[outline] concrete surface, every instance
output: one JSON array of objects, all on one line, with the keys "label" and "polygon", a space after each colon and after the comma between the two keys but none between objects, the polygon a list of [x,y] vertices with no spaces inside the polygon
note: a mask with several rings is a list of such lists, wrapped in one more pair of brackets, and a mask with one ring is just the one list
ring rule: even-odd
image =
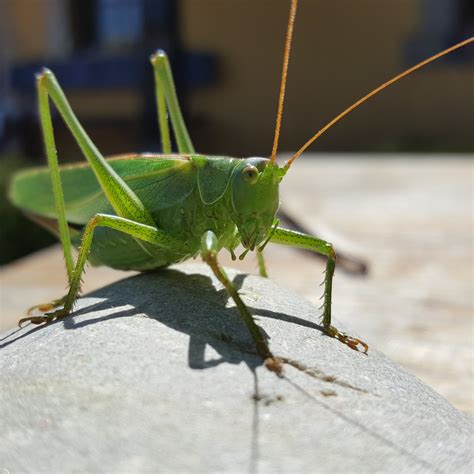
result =
[{"label": "concrete surface", "polygon": [[371,347],[367,356],[323,335],[317,323],[319,312],[313,304],[268,280],[239,273],[229,273],[266,334],[274,354],[293,359],[300,369],[285,364],[283,379],[268,371],[254,354],[248,334],[226,293],[204,265],[181,265],[179,269],[131,277],[97,291],[80,300],[74,316],[46,327],[29,326],[2,335],[0,345],[2,443],[0,447],[0,467],[7,472],[233,472],[267,473],[284,472],[313,473],[342,472],[472,472],[472,422],[451,406],[446,400]]}]

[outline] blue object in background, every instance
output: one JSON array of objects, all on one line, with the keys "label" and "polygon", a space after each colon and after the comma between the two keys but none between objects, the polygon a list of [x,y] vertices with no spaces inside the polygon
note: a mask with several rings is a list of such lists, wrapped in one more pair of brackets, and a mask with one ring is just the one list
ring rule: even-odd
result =
[{"label": "blue object in background", "polygon": [[[9,75],[12,89],[26,106],[19,111],[16,121],[20,124],[26,117],[31,122],[36,114],[35,74],[45,66],[53,70],[65,90],[78,89],[134,89],[142,95],[142,117],[117,117],[117,120],[132,120],[139,123],[142,143],[138,147],[156,143],[156,118],[153,76],[148,56],[159,48],[164,49],[169,55],[184,116],[187,109],[187,91],[193,88],[212,85],[217,79],[216,58],[210,54],[184,51],[179,37],[178,18],[178,3],[174,0],[91,0],[72,5],[70,10],[74,48],[73,54],[67,59],[51,60],[42,57],[33,62],[13,65]],[[20,126],[11,128],[17,131],[17,140],[21,142],[28,134],[24,134]]]},{"label": "blue object in background", "polygon": [[144,9],[143,2],[139,0],[98,0],[97,11],[97,39],[100,46],[104,48],[117,47],[136,44],[140,40],[143,29],[144,19]]}]

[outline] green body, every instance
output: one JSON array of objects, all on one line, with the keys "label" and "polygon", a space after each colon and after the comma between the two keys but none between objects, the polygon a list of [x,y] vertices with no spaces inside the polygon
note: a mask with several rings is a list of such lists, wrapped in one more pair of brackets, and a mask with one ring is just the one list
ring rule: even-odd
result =
[{"label": "green body", "polygon": [[[225,248],[232,252],[241,242],[241,235],[236,224],[244,219],[248,223],[252,221],[252,216],[246,216],[237,206],[238,192],[245,183],[240,183],[242,171],[248,164],[267,164],[269,160],[255,158],[244,160],[222,157],[211,157],[200,155],[123,155],[106,160],[137,196],[150,213],[157,228],[163,229],[183,245],[179,248],[166,249],[143,243],[117,230],[105,227],[96,229],[89,259],[93,265],[103,265],[122,270],[150,270],[169,265],[198,255],[201,248],[201,236],[210,229],[218,238],[218,250]],[[65,212],[68,223],[72,225],[72,242],[78,248],[82,235],[81,228],[98,213],[114,215],[115,211],[107,199],[90,166],[82,164],[60,167],[60,175],[64,191]],[[45,167],[23,171],[17,174],[10,187],[10,198],[21,209],[32,216],[43,217],[55,220],[57,216],[49,169]],[[258,186],[251,185],[244,191],[245,199],[255,203],[251,211],[255,222],[264,222],[263,237],[267,234],[274,220],[278,205],[278,172],[270,183],[262,183]],[[268,203],[263,212],[256,199]],[[58,229],[48,221],[44,221],[45,226],[51,230]],[[260,242],[261,238],[253,242],[253,248]],[[262,200],[262,192],[267,194]],[[251,196],[254,189],[258,192]]]}]

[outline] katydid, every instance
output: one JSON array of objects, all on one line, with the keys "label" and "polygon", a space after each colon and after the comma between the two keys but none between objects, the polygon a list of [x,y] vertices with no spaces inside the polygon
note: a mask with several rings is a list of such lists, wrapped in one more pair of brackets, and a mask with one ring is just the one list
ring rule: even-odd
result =
[{"label": "katydid", "polygon": [[[45,314],[21,319],[19,325],[28,321],[35,324],[47,323],[69,315],[79,294],[81,278],[87,261],[94,265],[106,265],[116,269],[146,271],[160,268],[200,255],[233,299],[260,355],[269,369],[280,372],[282,359],[274,356],[248,309],[217,259],[218,252],[226,248],[235,259],[235,250],[241,244],[245,249],[239,258],[243,258],[250,252],[257,252],[261,275],[266,273],[262,252],[269,242],[305,249],[321,254],[327,258],[324,280],[322,323],[325,333],[354,349],[367,352],[368,346],[363,341],[341,332],[331,324],[332,281],[336,263],[336,255],[331,244],[316,237],[280,227],[276,215],[279,205],[279,185],[298,156],[334,124],[372,96],[415,70],[452,51],[474,41],[470,38],[420,63],[380,86],[341,113],[318,132],[284,165],[279,166],[276,159],[293,29],[298,0],[292,0],[286,38],[274,141],[270,158],[256,157],[239,159],[223,156],[207,156],[196,153],[181,114],[169,62],[162,50],[151,56],[155,80],[158,118],[163,154],[129,154],[104,159],[77,119],[53,73],[46,68],[36,76],[40,119],[49,167],[24,170],[15,176],[10,189],[10,197],[14,204],[55,233],[62,243],[70,290],[64,297],[37,307]],[[59,167],[50,109],[50,98],[56,107],[87,159],[86,163]],[[178,152],[172,154],[168,116],[170,120]],[[77,260],[73,262],[72,247],[78,248]]]}]

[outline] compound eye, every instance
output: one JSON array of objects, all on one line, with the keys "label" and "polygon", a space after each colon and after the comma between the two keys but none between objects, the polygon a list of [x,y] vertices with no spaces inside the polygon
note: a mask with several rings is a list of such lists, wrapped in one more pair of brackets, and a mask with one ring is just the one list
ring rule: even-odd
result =
[{"label": "compound eye", "polygon": [[245,180],[251,184],[253,184],[257,182],[259,175],[258,170],[255,166],[249,165],[247,165],[243,170],[242,172]]}]

